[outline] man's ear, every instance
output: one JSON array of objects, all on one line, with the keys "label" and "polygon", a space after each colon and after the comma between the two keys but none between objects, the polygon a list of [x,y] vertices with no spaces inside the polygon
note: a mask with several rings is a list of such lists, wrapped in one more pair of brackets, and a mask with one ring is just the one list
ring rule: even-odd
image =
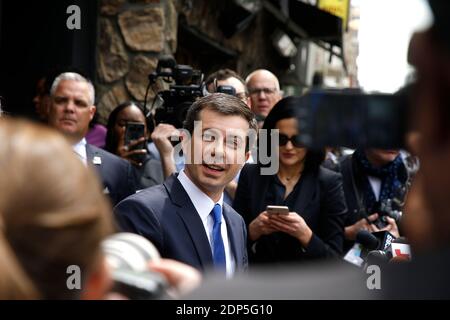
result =
[{"label": "man's ear", "polygon": [[94,105],[90,107],[90,120],[92,120],[95,114],[96,110],[96,106]]},{"label": "man's ear", "polygon": [[94,270],[91,271],[84,283],[82,290],[81,299],[84,300],[102,300],[111,289],[113,284],[111,276],[109,267],[104,256],[102,255],[99,262],[95,264]]},{"label": "man's ear", "polygon": [[181,129],[179,139],[180,137],[181,146],[187,163],[191,163],[189,158],[191,155],[191,137],[189,131],[188,131],[185,129]]},{"label": "man's ear", "polygon": [[247,162],[249,160],[251,153],[250,149],[249,151],[246,152],[245,157],[245,162]]}]

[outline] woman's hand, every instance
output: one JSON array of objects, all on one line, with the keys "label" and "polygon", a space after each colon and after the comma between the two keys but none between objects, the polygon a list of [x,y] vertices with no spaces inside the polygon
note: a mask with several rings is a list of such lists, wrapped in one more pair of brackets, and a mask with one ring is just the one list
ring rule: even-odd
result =
[{"label": "woman's hand", "polygon": [[302,246],[305,248],[308,246],[313,234],[312,231],[301,216],[295,212],[289,212],[289,214],[271,214],[269,217],[269,223],[279,231],[286,233],[299,240]]},{"label": "woman's hand", "polygon": [[122,128],[121,128],[119,140],[116,152],[117,155],[127,160],[133,164],[137,166],[142,166],[142,162],[137,161],[133,156],[139,155],[143,155],[147,154],[147,150],[145,149],[133,149],[133,148],[142,143],[146,143],[146,139],[147,138],[143,137],[137,140],[131,141],[130,145],[125,145],[125,127],[124,127]]},{"label": "woman's hand", "polygon": [[264,211],[256,218],[250,223],[249,228],[249,237],[251,241],[255,241],[259,239],[261,236],[270,234],[278,231],[271,223],[269,217],[269,216],[266,211]]}]

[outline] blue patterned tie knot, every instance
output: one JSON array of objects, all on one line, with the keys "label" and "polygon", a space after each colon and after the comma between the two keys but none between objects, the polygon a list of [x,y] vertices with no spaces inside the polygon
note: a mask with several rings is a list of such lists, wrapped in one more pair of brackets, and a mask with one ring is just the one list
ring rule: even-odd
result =
[{"label": "blue patterned tie knot", "polygon": [[221,270],[225,272],[226,268],[226,259],[225,254],[224,245],[221,233],[222,215],[222,208],[219,204],[215,204],[215,205],[212,211],[213,218],[214,222],[213,229],[213,261],[216,268]]}]

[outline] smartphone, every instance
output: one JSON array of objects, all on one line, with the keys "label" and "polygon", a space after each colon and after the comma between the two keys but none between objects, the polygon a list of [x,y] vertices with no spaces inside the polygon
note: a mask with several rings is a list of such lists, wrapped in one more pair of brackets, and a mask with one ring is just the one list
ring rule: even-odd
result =
[{"label": "smartphone", "polygon": [[282,214],[286,215],[289,214],[290,211],[288,207],[286,206],[282,206],[268,205],[266,208],[267,213],[270,214]]},{"label": "smartphone", "polygon": [[[143,137],[145,137],[145,126],[143,123],[133,122],[127,122],[126,124],[125,135],[124,143],[128,146],[132,141],[135,141]],[[146,142],[144,141],[130,148],[130,150],[141,149],[146,149]],[[132,157],[136,160],[142,162],[145,157],[145,155],[133,155]]]}]

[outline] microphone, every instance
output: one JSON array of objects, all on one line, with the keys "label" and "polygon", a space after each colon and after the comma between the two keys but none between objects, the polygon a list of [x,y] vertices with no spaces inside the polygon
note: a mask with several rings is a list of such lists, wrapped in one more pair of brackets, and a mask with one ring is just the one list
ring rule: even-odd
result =
[{"label": "microphone", "polygon": [[128,233],[117,233],[105,239],[102,243],[102,248],[105,255],[107,264],[111,269],[114,282],[113,292],[119,293],[132,300],[145,300],[159,298],[165,294],[168,286],[167,282],[161,274],[150,271],[148,265],[149,261],[161,259],[159,253],[152,243],[143,237],[136,234]]},{"label": "microphone", "polygon": [[379,240],[373,235],[369,232],[365,230],[362,230],[357,233],[355,243],[351,249],[347,252],[343,259],[346,261],[359,267],[363,267],[364,262],[369,252],[378,248],[379,244]]},{"label": "microphone", "polygon": [[378,231],[380,232],[376,232],[372,233],[372,237],[373,235],[378,241],[378,245],[376,249],[377,250],[381,250],[385,251],[390,247],[392,242],[397,238],[389,232],[387,231]]},{"label": "microphone", "polygon": [[371,250],[369,251],[376,250],[379,246],[379,241],[376,236],[371,233],[370,232],[365,230],[362,230],[357,233],[356,238],[356,242],[357,242],[363,245],[366,249]]},{"label": "microphone", "polygon": [[373,250],[368,253],[366,259],[366,263],[365,268],[367,268],[367,266],[374,265],[378,265],[378,266],[387,264],[388,263],[390,259],[389,255],[390,254],[385,251],[379,250]]},{"label": "microphone", "polygon": [[[392,234],[386,231],[382,231],[373,233],[365,230],[360,230],[356,236],[356,241],[354,245],[347,253],[344,257],[344,260],[358,266],[359,267],[363,267],[368,258],[372,260],[376,260],[386,262],[393,256],[386,251],[390,247],[395,238]],[[373,251],[379,251],[376,253]],[[366,262],[366,266],[368,265]]]},{"label": "microphone", "polygon": [[402,237],[401,237],[392,241],[391,247],[390,248],[390,252],[392,259],[390,260],[394,262],[398,262],[403,261],[401,262],[409,261],[412,259],[411,248],[406,238]]}]

